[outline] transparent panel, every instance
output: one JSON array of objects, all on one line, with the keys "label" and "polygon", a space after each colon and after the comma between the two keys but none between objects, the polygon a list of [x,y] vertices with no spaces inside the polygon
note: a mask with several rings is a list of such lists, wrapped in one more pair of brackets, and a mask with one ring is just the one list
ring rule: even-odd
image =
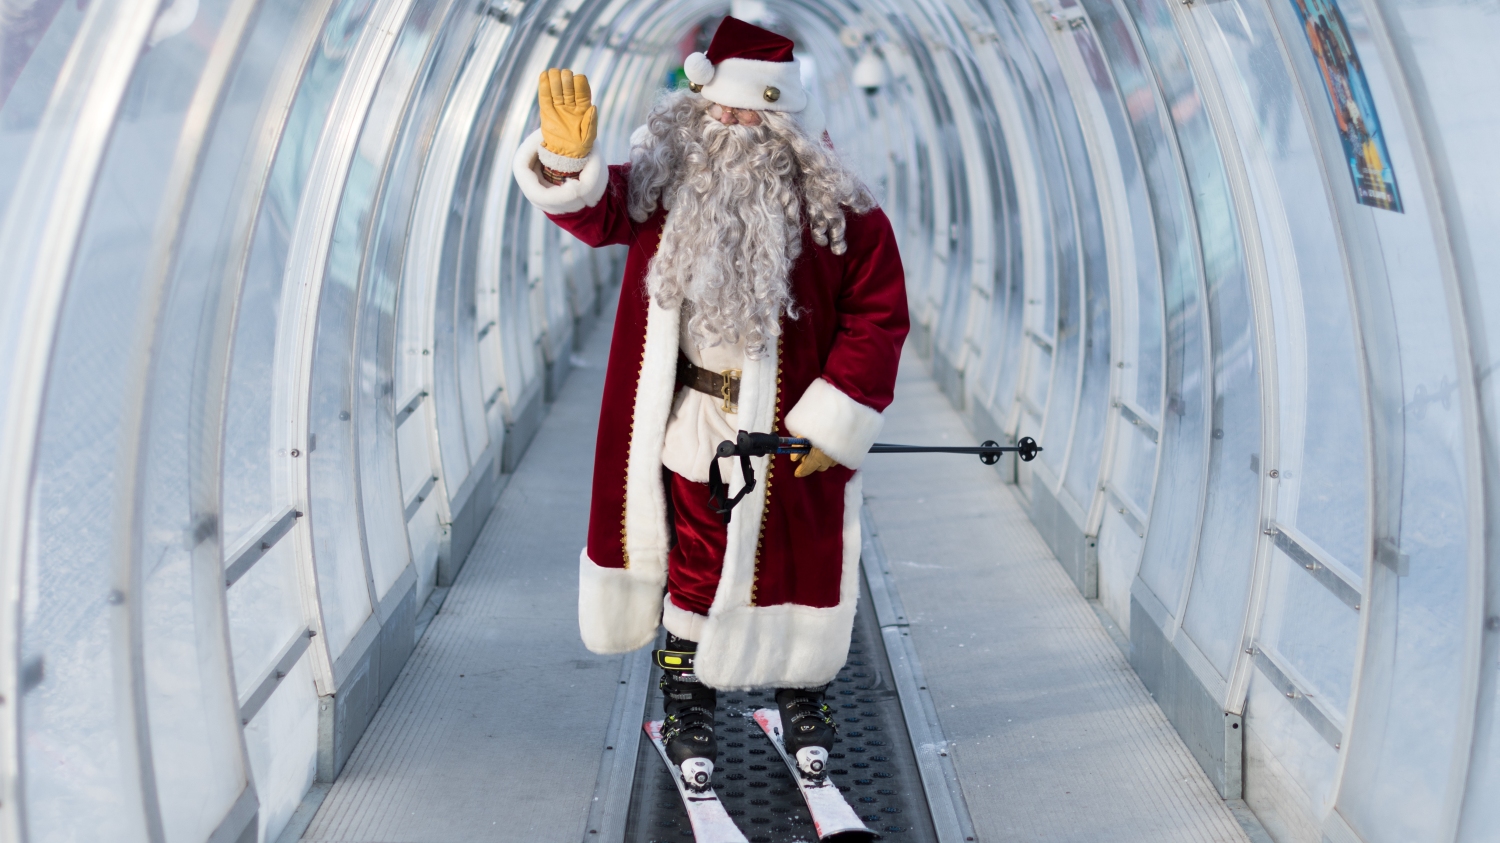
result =
[{"label": "transparent panel", "polygon": [[[1155,224],[1157,248],[1162,270],[1164,377],[1165,402],[1159,441],[1163,452],[1139,576],[1170,611],[1175,611],[1195,539],[1204,477],[1206,424],[1203,319],[1197,237],[1173,137],[1168,128],[1151,67],[1147,66],[1134,38],[1135,29],[1110,3],[1084,0],[1124,101],[1142,161]],[[1176,42],[1171,21],[1145,17],[1137,4],[1127,6],[1137,24],[1157,37]]]},{"label": "transparent panel", "polygon": [[369,10],[360,0],[341,0],[332,11],[288,115],[273,167],[266,183],[245,273],[236,325],[225,436],[224,511],[225,535],[243,539],[245,532],[289,497],[282,487],[291,457],[274,421],[287,417],[285,390],[278,389],[278,339],[283,296],[283,275],[308,171],[346,61]]},{"label": "transparent panel", "polygon": [[1263,7],[1241,12],[1207,7],[1196,17],[1218,67],[1252,179],[1276,315],[1283,417],[1279,460],[1278,519],[1293,525],[1353,571],[1369,547],[1365,456],[1369,437],[1356,410],[1364,405],[1347,281],[1333,218],[1309,131],[1295,97],[1294,82],[1275,47],[1276,32]]},{"label": "transparent panel", "polygon": [[[1217,68],[1255,197],[1275,324],[1280,398],[1277,521],[1298,528],[1299,540],[1337,566],[1343,577],[1359,583],[1370,544],[1368,521],[1368,437],[1347,280],[1334,219],[1310,133],[1296,96],[1296,86],[1277,48],[1275,26],[1262,6],[1238,12],[1207,7],[1195,18]],[[1341,725],[1350,697],[1358,633],[1358,613],[1278,550],[1274,555],[1260,646],[1275,650],[1309,697]],[[1302,781],[1309,793],[1326,793],[1333,780]],[[1282,12],[1292,19],[1293,7],[1288,2]]]},{"label": "transparent panel", "polygon": [[1224,676],[1238,653],[1258,528],[1260,397],[1254,319],[1249,299],[1248,278],[1232,199],[1212,126],[1199,102],[1200,95],[1165,0],[1142,0],[1129,3],[1169,107],[1193,198],[1205,278],[1210,329],[1212,426],[1208,454],[1209,472],[1197,560],[1184,628]]},{"label": "transparent panel", "polygon": [[9,204],[66,58],[83,21],[87,6],[62,0],[40,0],[5,10],[4,25],[0,27],[0,218]]},{"label": "transparent panel", "polygon": [[310,659],[305,653],[243,730],[260,807],[259,842],[276,841],[313,783],[316,770],[319,700],[313,681]]},{"label": "transparent panel", "polygon": [[227,599],[235,679],[242,698],[254,691],[259,681],[270,669],[286,644],[307,627],[302,609],[294,543],[290,538],[284,537],[227,590]]},{"label": "transparent panel", "polygon": [[[442,17],[434,14],[439,0],[415,2],[408,13],[408,23],[397,38],[372,101],[351,162],[328,261],[325,285],[358,286],[351,389],[363,535],[376,599],[382,598],[409,563],[395,445],[395,313],[398,293],[399,263],[395,272],[380,272],[401,254],[409,196],[396,191],[385,198],[400,204],[376,206],[376,200],[407,101]],[[371,231],[379,224],[382,237],[372,241]],[[401,239],[392,238],[390,229],[400,226]]]},{"label": "transparent panel", "polygon": [[530,260],[529,240],[524,234],[531,225],[532,208],[515,187],[495,183],[492,189],[506,191],[510,198],[504,207],[506,214],[504,229],[513,233],[502,240],[499,286],[500,308],[500,324],[505,380],[505,400],[510,413],[517,412],[532,395],[532,390],[540,388],[541,357],[535,345],[527,279]]},{"label": "transparent panel", "polygon": [[1142,427],[1122,421],[1117,428],[1116,437],[1117,444],[1112,475],[1115,491],[1126,496],[1142,514],[1148,512],[1152,504],[1152,483],[1156,469],[1157,445]]},{"label": "transparent panel", "polygon": [[[38,472],[32,498],[20,630],[20,656],[24,675],[34,677],[23,690],[18,709],[26,724],[19,753],[27,773],[20,782],[26,805],[26,828],[32,839],[88,843],[103,839],[141,843],[147,840],[136,751],[129,665],[115,660],[116,653],[128,651],[127,607],[123,603],[109,529],[113,487],[99,478],[112,478],[114,430],[96,418],[84,423],[44,429],[38,450]],[[61,416],[84,420],[83,408],[102,397],[119,400],[105,384],[86,382],[88,366],[78,371],[78,391],[59,384],[49,392],[49,403]],[[72,366],[53,370],[68,374]]]},{"label": "transparent panel", "polygon": [[[1500,79],[1500,16],[1495,3],[1420,3],[1398,0],[1387,5],[1393,37],[1404,41],[1415,66],[1408,71],[1420,88],[1415,94],[1427,108],[1434,153],[1444,157],[1461,218],[1448,221],[1463,233],[1470,279],[1465,300],[1481,404],[1482,433],[1489,454],[1500,448],[1500,398],[1494,373],[1500,360],[1500,237],[1500,206],[1493,194],[1500,180],[1496,159],[1484,152],[1500,125],[1500,110],[1494,94],[1494,80]],[[1458,839],[1464,843],[1493,840],[1500,824],[1500,710],[1500,622],[1488,620],[1483,641],[1478,719]],[[1491,538],[1487,564],[1487,618],[1500,617],[1500,551]],[[1487,493],[1490,531],[1500,518],[1495,497]],[[1486,487],[1493,490],[1496,467],[1492,459],[1486,461]]]},{"label": "transparent panel", "polygon": [[[357,290],[331,273],[321,289],[309,406],[309,440],[307,457],[310,485],[309,510],[322,611],[331,654],[336,660],[373,611],[358,494],[359,484],[352,419],[353,339]],[[330,270],[342,258],[336,236],[329,257]]]},{"label": "transparent panel", "polygon": [[[16,713],[26,726],[15,749],[26,774],[17,784],[24,806],[24,832],[33,840],[143,842],[147,839],[132,696],[133,674],[128,660],[130,607],[122,600],[128,578],[113,542],[114,472],[123,383],[118,367],[94,372],[93,362],[108,362],[108,344],[121,349],[131,342],[133,285],[120,291],[106,285],[102,290],[86,290],[65,302],[65,314],[49,379],[28,502],[26,554],[21,561],[21,602],[15,623],[22,672]],[[84,7],[58,0],[7,9],[0,33],[0,209],[8,205],[29,153],[53,151],[48,166],[62,166],[61,139],[38,135],[41,119],[77,33],[85,33],[78,49],[98,50],[111,33],[110,7]],[[5,213],[7,229],[22,214],[36,214],[37,207],[16,207]],[[57,92],[75,111],[84,86]],[[25,266],[18,255],[6,255],[6,271]],[[30,169],[40,186],[55,174]],[[85,11],[93,13],[93,30],[81,30]],[[98,348],[89,339],[97,326],[105,330]],[[22,286],[6,278],[6,294]],[[6,408],[6,413],[31,413],[32,408]]]},{"label": "transparent panel", "polygon": [[[956,116],[947,98],[951,96],[965,102],[977,101],[971,86],[966,85],[950,92],[935,92],[931,102],[939,117],[938,138],[942,144],[949,230],[943,276],[932,292],[941,296],[934,334],[934,346],[952,366],[958,366],[963,358],[965,331],[971,299],[974,226],[978,219],[971,206],[977,192],[982,194],[982,183],[973,182],[982,174],[969,172],[957,120],[973,121],[972,114]],[[968,80],[963,68],[945,54],[936,59],[948,64],[948,72],[937,77],[964,83]]]},{"label": "transparent panel", "polygon": [[1026,372],[1024,397],[1029,401],[1028,409],[1040,421],[1045,411],[1045,406],[1052,369],[1052,356],[1049,350],[1032,340],[1024,368]]},{"label": "transparent panel", "polygon": [[1162,371],[1161,274],[1153,231],[1151,202],[1127,116],[1110,70],[1091,29],[1076,29],[1073,36],[1097,95],[1104,122],[1099,131],[1107,127],[1113,150],[1120,195],[1114,197],[1115,227],[1122,236],[1118,237],[1124,283],[1121,289],[1119,322],[1124,327],[1120,393],[1155,422],[1160,415]]},{"label": "transparent panel", "polygon": [[1063,458],[1078,457],[1080,476],[1068,486],[1076,500],[1086,509],[1093,495],[1102,444],[1103,424],[1108,405],[1110,343],[1109,339],[1108,266],[1094,173],[1074,104],[1052,46],[1036,14],[1030,8],[1013,6],[1013,14],[1036,59],[1040,73],[1037,83],[1049,100],[1065,169],[1060,175],[1066,180],[1049,189],[1068,189],[1068,200],[1055,199],[1053,213],[1072,215],[1071,225],[1064,225],[1060,215],[1054,219],[1058,254],[1058,305],[1056,326],[1054,384],[1043,431],[1044,441],[1052,446],[1042,456],[1060,470]]},{"label": "transparent panel", "polygon": [[[161,827],[168,843],[203,840],[217,826],[246,783],[219,596],[219,552],[214,514],[217,467],[196,460],[217,437],[217,396],[197,383],[196,360],[212,347],[203,316],[214,311],[216,287],[203,277],[158,291],[156,243],[159,213],[173,223],[180,197],[162,192],[182,155],[197,155],[191,134],[179,138],[195,96],[214,96],[217,78],[200,78],[212,51],[234,50],[234,41],[215,44],[228,1],[199,3],[191,20],[160,18],[126,89],[95,186],[95,194],[73,259],[73,273],[52,375],[61,403],[49,406],[48,423],[76,431],[89,430],[103,449],[118,449],[110,466],[92,475],[73,475],[73,482],[122,493],[111,504],[116,517],[99,512],[97,529],[108,531],[127,512],[140,527],[130,556],[140,568],[120,592],[137,624],[135,645],[143,674],[138,699],[143,699]],[[155,364],[143,384],[141,371],[151,347],[139,333],[158,330]],[[141,440],[119,439],[136,412],[146,416]],[[119,559],[124,549],[114,544],[106,557]],[[67,459],[76,469],[85,467],[75,454]],[[116,469],[141,473],[126,481]]]},{"label": "transparent panel", "polygon": [[[311,489],[308,514],[312,531],[324,628],[328,636],[327,646],[336,659],[371,611],[359,531],[349,423],[351,409],[348,359],[352,344],[348,332],[353,316],[353,291],[341,284],[325,284],[319,307],[308,424],[310,439],[305,445]],[[358,0],[342,0],[332,11],[312,56],[288,118],[263,204],[246,284],[267,283],[280,291],[301,198],[329,109],[371,8]],[[278,352],[287,356],[276,368],[289,367],[302,351],[291,337],[282,339]],[[274,307],[298,307],[301,291],[288,288],[272,301]],[[284,393],[267,387],[259,395]],[[330,331],[342,334],[342,341],[330,335]]]},{"label": "transparent panel", "polygon": [[[409,240],[402,293],[401,360],[403,396],[421,384],[428,384],[437,427],[442,473],[449,495],[459,490],[473,463],[488,445],[482,410],[474,435],[485,434],[476,441],[469,442],[458,368],[460,308],[476,306],[472,294],[465,303],[458,298],[462,222],[470,210],[462,189],[465,184],[464,157],[484,89],[510,28],[485,15],[459,76],[449,94],[434,134],[425,167],[414,222],[420,233]],[[473,311],[467,314],[469,345],[478,340]],[[407,373],[409,363],[419,367]]]},{"label": "transparent panel", "polygon": [[1266,612],[1261,625],[1262,633],[1257,645],[1274,648],[1294,673],[1300,687],[1337,723],[1342,723],[1349,702],[1359,624],[1359,614],[1313,578],[1311,574],[1276,548],[1273,558]]},{"label": "transparent panel", "polygon": [[468,476],[470,468],[487,443],[483,440],[467,445],[463,390],[459,359],[459,345],[465,341],[474,342],[475,333],[460,338],[460,325],[473,329],[473,313],[463,314],[473,306],[473,301],[465,302],[458,297],[460,285],[456,266],[449,258],[460,244],[456,229],[460,217],[458,211],[450,211],[450,228],[444,233],[442,270],[436,279],[435,306],[432,330],[432,403],[437,423],[443,474],[449,496],[455,494]]},{"label": "transparent panel", "polygon": [[1025,308],[1023,259],[1020,237],[1020,214],[1008,141],[994,116],[990,131],[992,199],[995,230],[992,235],[998,242],[992,249],[995,276],[988,305],[990,309],[984,333],[984,355],[976,369],[976,385],[981,396],[988,400],[990,411],[997,424],[1005,424],[1015,400],[1015,383],[1020,371],[1020,354],[1023,347],[1023,321]]},{"label": "transparent panel", "polygon": [[[1370,225],[1385,262],[1393,321],[1399,336],[1399,371],[1371,369],[1369,376],[1384,391],[1400,395],[1399,418],[1385,422],[1404,436],[1399,490],[1400,512],[1397,535],[1377,535],[1377,563],[1365,588],[1370,621],[1339,803],[1341,813],[1369,843],[1437,838],[1448,821],[1445,810],[1470,751],[1468,727],[1476,702],[1466,688],[1470,666],[1468,636],[1479,624],[1467,620],[1473,553],[1466,538],[1474,534],[1467,497],[1471,459],[1464,448],[1464,416],[1453,385],[1472,374],[1458,366],[1453,345],[1433,338],[1451,336],[1459,314],[1449,312],[1432,238],[1433,224],[1424,191],[1416,188],[1418,169],[1377,48],[1370,36],[1361,5],[1338,3],[1339,15],[1328,24],[1354,61],[1345,64],[1364,71],[1372,97],[1371,117],[1382,127],[1396,184],[1401,187],[1402,214],[1373,207],[1356,211]],[[1321,80],[1306,43],[1292,42],[1313,92]],[[1310,98],[1325,133],[1336,131],[1327,101]],[[1333,189],[1354,192],[1353,184],[1330,179]]]},{"label": "transparent panel", "polygon": [[[1064,488],[1087,510],[1098,487],[1107,419],[1111,404],[1112,355],[1110,283],[1104,239],[1101,198],[1092,206],[1081,205],[1081,214],[1089,220],[1081,225],[1087,244],[1092,236],[1098,243],[1086,249],[1085,267],[1083,373],[1077,422],[1074,429]],[[1109,180],[1112,217],[1121,220],[1117,228],[1146,229],[1147,215],[1133,225],[1128,210],[1129,192],[1134,190],[1136,202],[1145,207],[1145,196],[1139,180],[1139,171],[1114,88],[1091,32],[1086,27],[1073,30],[1073,40],[1098,96],[1085,96],[1079,107],[1089,112],[1095,134],[1113,147],[1117,157],[1101,165],[1094,177]],[[1115,244],[1126,272],[1133,270],[1131,242],[1127,241]],[[1131,347],[1121,360],[1135,360],[1137,350]],[[1132,179],[1127,188],[1122,171],[1128,171]],[[1130,326],[1125,333],[1134,334],[1135,326]]]}]

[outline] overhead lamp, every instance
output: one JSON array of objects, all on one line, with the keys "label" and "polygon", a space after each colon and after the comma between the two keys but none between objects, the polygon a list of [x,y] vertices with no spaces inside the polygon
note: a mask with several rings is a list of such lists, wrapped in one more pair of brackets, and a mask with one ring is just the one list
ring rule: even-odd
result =
[{"label": "overhead lamp", "polygon": [[852,79],[854,85],[864,90],[867,95],[872,96],[876,94],[879,89],[887,83],[888,77],[886,66],[874,49],[865,52],[853,68]]}]

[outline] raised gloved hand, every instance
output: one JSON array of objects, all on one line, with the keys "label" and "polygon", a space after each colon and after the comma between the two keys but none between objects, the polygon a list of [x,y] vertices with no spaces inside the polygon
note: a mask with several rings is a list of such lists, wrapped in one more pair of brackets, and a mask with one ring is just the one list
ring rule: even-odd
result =
[{"label": "raised gloved hand", "polygon": [[[806,455],[794,453],[790,455],[790,459],[799,464],[794,475],[798,478],[803,478],[812,474],[824,471],[838,464],[836,460],[817,447],[813,447]],[[797,438],[804,438],[793,432],[793,436]]]},{"label": "raised gloved hand", "polygon": [[564,69],[551,68],[540,75],[538,98],[544,149],[557,155],[572,159],[586,159],[591,152],[597,134],[597,110],[591,100],[591,91],[586,76]]}]

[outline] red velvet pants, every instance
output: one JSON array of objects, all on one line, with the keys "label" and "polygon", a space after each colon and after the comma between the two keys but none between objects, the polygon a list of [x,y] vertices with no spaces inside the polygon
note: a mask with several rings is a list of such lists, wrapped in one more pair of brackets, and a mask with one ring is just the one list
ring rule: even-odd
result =
[{"label": "red velvet pants", "polygon": [[668,476],[668,490],[671,500],[676,540],[669,553],[667,579],[667,587],[672,603],[681,609],[706,616],[714,598],[721,576],[727,542],[727,528],[720,514],[715,511],[709,495],[708,484],[688,481],[674,472],[666,472]]}]

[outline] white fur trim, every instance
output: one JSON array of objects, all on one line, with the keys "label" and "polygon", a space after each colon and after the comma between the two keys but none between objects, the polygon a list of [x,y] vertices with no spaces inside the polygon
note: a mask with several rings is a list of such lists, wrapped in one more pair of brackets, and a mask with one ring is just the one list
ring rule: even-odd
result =
[{"label": "white fur trim", "polygon": [[702,636],[703,625],[707,620],[706,616],[685,610],[674,605],[669,593],[663,605],[662,624],[671,634],[689,641],[696,642],[700,640]]},{"label": "white fur trim", "polygon": [[687,57],[684,62],[684,73],[691,82],[698,85],[705,85],[712,81],[715,73],[715,67],[703,52],[694,52]]},{"label": "white fur trim", "polygon": [[579,173],[586,165],[589,158],[577,158],[561,155],[551,151],[542,145],[537,148],[538,158],[543,165],[555,171],[569,173]]},{"label": "white fur trim", "polygon": [[832,681],[846,660],[859,593],[858,579],[861,538],[862,475],[856,473],[846,485],[839,603],[835,607],[818,608],[789,604],[761,607],[749,606],[749,588],[742,582],[730,583],[728,558],[714,606],[703,628],[695,661],[695,673],[707,685],[724,691],[771,687],[820,687]]},{"label": "white fur trim", "polygon": [[640,568],[607,568],[594,564],[584,549],[580,554],[579,605],[579,626],[582,639],[588,650],[600,654],[613,654],[633,651],[652,642],[660,625],[666,570],[651,571]]},{"label": "white fur trim", "polygon": [[648,303],[646,334],[633,410],[626,485],[625,539],[630,568],[657,571],[665,576],[670,530],[665,490],[662,478],[661,457],[675,390],[680,308],[662,309],[653,298]]},{"label": "white fur trim", "polygon": [[544,179],[538,167],[541,148],[541,131],[537,130],[527,137],[518,148],[513,164],[514,176],[523,193],[532,204],[544,213],[555,214],[572,213],[598,204],[608,185],[607,171],[598,155],[590,155],[576,179],[571,179],[560,185],[554,185]]},{"label": "white fur trim", "polygon": [[883,417],[881,413],[852,399],[825,379],[819,378],[814,380],[785,418],[786,428],[807,439],[842,465],[855,469],[859,468],[883,426]]},{"label": "white fur trim", "polygon": [[[736,108],[792,112],[803,111],[810,99],[801,82],[799,61],[777,62],[738,58],[730,58],[715,64],[711,82],[703,83],[701,95],[713,102]],[[768,86],[777,88],[781,94],[775,102],[768,102],[763,95]]]},{"label": "white fur trim", "polygon": [[632,149],[644,145],[651,137],[648,125],[643,124],[634,129],[629,137],[629,144]]}]

